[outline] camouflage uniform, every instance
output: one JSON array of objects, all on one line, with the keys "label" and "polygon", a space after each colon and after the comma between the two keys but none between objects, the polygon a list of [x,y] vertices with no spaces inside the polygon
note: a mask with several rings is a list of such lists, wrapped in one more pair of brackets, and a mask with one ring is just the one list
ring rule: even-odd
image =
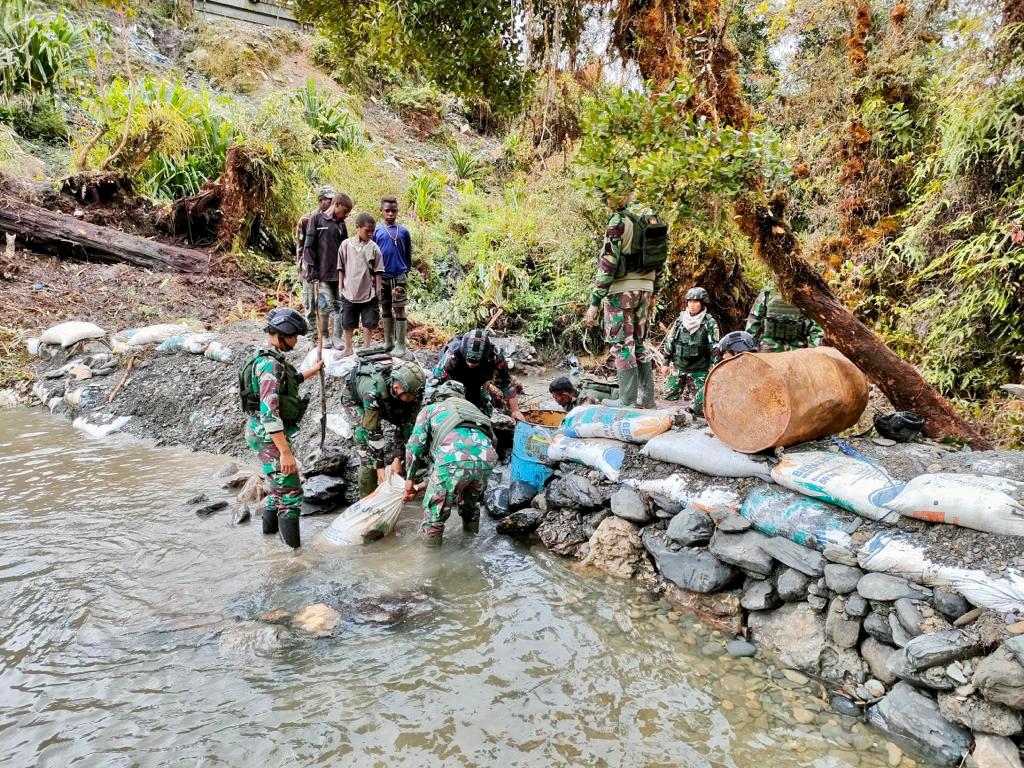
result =
[{"label": "camouflage uniform", "polygon": [[648,329],[648,319],[652,305],[656,276],[654,272],[645,273],[627,272],[624,276],[617,278],[624,242],[629,243],[632,238],[632,221],[621,212],[615,212],[609,220],[590,303],[596,307],[604,303],[604,324],[607,342],[612,345],[611,350],[617,370],[636,369],[638,364],[651,361],[645,345]]},{"label": "camouflage uniform", "polygon": [[482,429],[469,426],[459,426],[453,429],[436,445],[433,432],[448,418],[450,411],[446,400],[423,407],[419,414],[406,447],[406,463],[409,479],[416,480],[426,473],[427,464],[433,459],[433,466],[424,497],[425,516],[422,527],[426,539],[441,539],[446,522],[453,508],[457,508],[464,525],[477,523],[480,517],[479,504],[490,475],[498,457],[491,440]]},{"label": "camouflage uniform", "polygon": [[[821,326],[816,322],[805,316],[795,307],[785,301],[773,286],[768,286],[760,292],[748,316],[745,330],[752,335],[757,343],[759,352],[773,352],[820,346],[824,335]],[[773,315],[792,326],[791,338],[780,339],[774,338],[771,332],[773,321]]]},{"label": "camouflage uniform", "polygon": [[508,364],[501,350],[489,343],[490,350],[487,357],[479,366],[472,368],[467,365],[461,349],[462,336],[457,336],[446,345],[433,372],[434,378],[430,386],[431,391],[447,381],[452,380],[462,383],[466,393],[466,398],[486,415],[493,413],[493,403],[485,385],[492,383],[502,394],[506,400],[518,395],[518,390],[513,381]]},{"label": "camouflage uniform", "polygon": [[[718,323],[710,314],[706,313],[699,327],[690,334],[682,324],[682,314],[675,322],[666,339],[665,350],[671,365],[671,372],[666,382],[665,399],[670,400],[679,400],[689,383],[696,389],[692,409],[699,414],[702,410],[704,401],[704,385],[720,337]],[[683,348],[688,345],[700,347],[700,353],[687,355]]]},{"label": "camouflage uniform", "polygon": [[265,509],[278,515],[299,518],[303,495],[302,484],[297,473],[285,474],[280,471],[280,452],[270,436],[282,431],[290,441],[298,433],[298,425],[286,427],[280,415],[279,387],[284,375],[283,366],[273,357],[263,356],[256,361],[253,379],[253,392],[259,396],[259,413],[249,416],[245,432],[246,441],[259,458],[265,478],[266,497],[264,501]]}]

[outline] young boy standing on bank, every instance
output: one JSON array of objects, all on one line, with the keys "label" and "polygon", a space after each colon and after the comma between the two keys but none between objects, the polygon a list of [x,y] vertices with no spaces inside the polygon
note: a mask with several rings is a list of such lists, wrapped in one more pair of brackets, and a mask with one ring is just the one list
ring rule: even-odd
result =
[{"label": "young boy standing on bank", "polygon": [[383,221],[377,224],[372,238],[383,254],[384,268],[380,308],[385,340],[385,350],[391,352],[397,357],[402,357],[406,354],[407,326],[406,308],[408,300],[407,293],[407,278],[412,265],[412,245],[409,230],[396,222],[399,209],[397,197],[386,196],[381,199],[380,211]]},{"label": "young boy standing on bank", "polygon": [[365,348],[370,346],[372,331],[377,328],[379,321],[378,301],[382,291],[382,278],[384,271],[384,260],[380,249],[372,238],[376,222],[370,214],[363,212],[356,217],[356,234],[342,242],[338,252],[338,271],[341,300],[341,323],[344,339],[343,356],[353,355],[353,338],[355,329],[361,324],[363,328],[363,341]]}]

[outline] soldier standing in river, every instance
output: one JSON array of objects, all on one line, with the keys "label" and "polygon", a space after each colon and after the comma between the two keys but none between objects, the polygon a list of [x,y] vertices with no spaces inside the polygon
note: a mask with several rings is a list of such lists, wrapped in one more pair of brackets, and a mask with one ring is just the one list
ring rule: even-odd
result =
[{"label": "soldier standing in river", "polygon": [[[405,453],[406,441],[411,434],[417,414],[420,409],[425,381],[424,373],[417,363],[409,362],[392,365],[390,355],[361,355],[357,365],[349,376],[342,400],[349,419],[355,425],[354,438],[360,460],[357,484],[360,498],[364,498],[375,490],[384,477],[384,470],[390,464],[394,472],[399,473]],[[385,420],[396,428],[394,448],[389,454],[382,424]]]},{"label": "soldier standing in river", "polygon": [[487,384],[491,382],[500,390],[512,418],[517,421],[523,421],[524,417],[518,403],[518,391],[512,379],[508,363],[503,353],[491,341],[486,330],[475,329],[452,339],[444,348],[434,372],[434,386],[450,381],[457,381],[463,386],[465,398],[487,415],[492,414],[493,406],[490,396],[486,390]]},{"label": "soldier standing in river", "polygon": [[405,489],[405,502],[411,501],[416,493],[415,483],[426,471],[429,464],[433,464],[424,497],[425,516],[422,525],[424,541],[428,546],[441,546],[445,524],[453,508],[459,511],[464,531],[474,533],[479,531],[479,505],[493,467],[498,459],[489,418],[465,398],[465,391],[460,382],[450,380],[436,388],[432,394],[433,402],[425,406],[418,415],[406,449],[407,479]]},{"label": "soldier standing in river", "polygon": [[768,285],[760,292],[748,316],[745,330],[754,337],[760,352],[773,352],[820,346],[824,335],[820,325],[806,316],[797,308],[786,301],[774,285]]},{"label": "soldier standing in river", "polygon": [[301,313],[289,308],[276,308],[270,312],[266,320],[267,346],[259,349],[243,363],[239,371],[239,392],[243,411],[249,415],[245,430],[246,441],[261,461],[267,490],[262,517],[264,535],[279,532],[285,543],[292,548],[300,547],[299,521],[303,492],[297,464],[290,442],[297,433],[308,404],[308,397],[299,397],[299,385],[316,374],[324,363],[318,360],[310,370],[299,373],[284,355],[294,349],[299,335],[307,334],[308,326]]}]

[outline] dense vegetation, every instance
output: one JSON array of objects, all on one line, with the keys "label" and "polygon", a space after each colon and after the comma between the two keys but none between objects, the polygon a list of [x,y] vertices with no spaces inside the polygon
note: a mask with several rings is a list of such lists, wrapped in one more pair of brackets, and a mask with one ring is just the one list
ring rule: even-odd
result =
[{"label": "dense vegetation", "polygon": [[[644,0],[523,0],[467,4],[433,0],[296,0],[299,15],[318,20],[314,38],[270,30],[235,35],[189,18],[184,3],[142,4],[114,3],[101,13],[84,0],[56,12],[25,0],[3,0],[0,165],[25,171],[25,156],[41,156],[54,176],[75,168],[118,171],[154,200],[168,202],[193,194],[222,171],[229,147],[244,145],[271,197],[258,221],[276,243],[288,242],[295,217],[312,206],[312,189],[324,180],[338,184],[371,212],[384,192],[401,195],[416,243],[419,264],[413,285],[417,316],[451,327],[478,322],[573,346],[584,339],[579,319],[603,222],[602,196],[629,186],[674,219],[670,287],[660,303],[663,322],[678,305],[679,290],[698,281],[710,288],[726,325],[736,326],[756,289],[769,278],[737,222],[734,204],[753,195],[782,202],[804,252],[843,300],[944,393],[996,421],[1002,433],[1021,440],[1021,415],[995,405],[998,384],[1021,379],[1024,362],[1024,204],[1020,203],[1024,152],[1024,36],[1012,9],[980,3],[948,9],[933,4],[812,2],[719,4]],[[431,151],[417,169],[388,163],[392,149],[370,126],[370,97],[398,116]],[[177,64],[157,66],[136,51],[129,25],[137,20],[178,34]],[[294,285],[291,260],[256,250],[247,236],[232,244],[240,264],[261,280]],[[304,47],[323,75],[298,86],[273,82],[283,56]],[[604,75],[608,45],[619,55],[625,75]],[[455,129],[464,122],[486,138],[465,138]]]}]

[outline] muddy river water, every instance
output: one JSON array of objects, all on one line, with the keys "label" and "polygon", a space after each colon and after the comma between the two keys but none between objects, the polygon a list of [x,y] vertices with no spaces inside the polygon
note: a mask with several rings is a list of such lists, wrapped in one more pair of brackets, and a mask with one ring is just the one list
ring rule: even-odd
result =
[{"label": "muddy river water", "polygon": [[[391,766],[721,766],[752,768],[914,765],[887,747],[884,736],[855,721],[829,712],[814,681],[791,680],[760,660],[729,658],[724,638],[627,584],[580,572],[551,554],[496,535],[486,517],[480,535],[464,537],[454,524],[441,552],[424,550],[416,538],[417,510],[406,509],[396,537],[341,553],[291,552],[273,538],[260,535],[257,523],[232,528],[226,511],[201,520],[182,505],[193,494],[225,495],[211,475],[225,459],[147,445],[124,437],[91,441],[65,422],[38,411],[4,411],[0,430],[0,766],[314,765]],[[277,645],[249,643],[254,618],[267,609],[295,610],[315,602],[328,603],[344,615],[336,635],[324,639],[287,631]],[[322,517],[303,519],[304,539],[331,521]]]}]

